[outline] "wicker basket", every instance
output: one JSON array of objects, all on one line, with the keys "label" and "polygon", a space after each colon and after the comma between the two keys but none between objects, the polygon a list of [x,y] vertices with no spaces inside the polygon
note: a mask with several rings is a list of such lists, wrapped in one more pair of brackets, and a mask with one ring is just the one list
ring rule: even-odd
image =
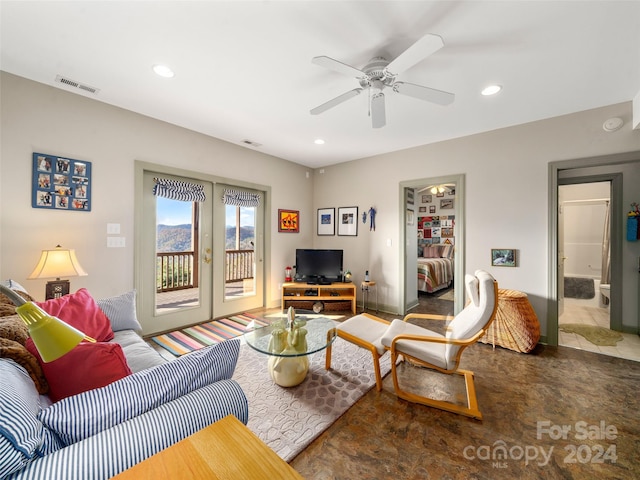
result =
[{"label": "wicker basket", "polygon": [[480,341],[487,344],[498,345],[518,352],[527,353],[534,349],[540,338],[540,326],[536,314],[531,305],[526,294],[520,291],[505,289],[498,289],[498,305],[495,319]]}]

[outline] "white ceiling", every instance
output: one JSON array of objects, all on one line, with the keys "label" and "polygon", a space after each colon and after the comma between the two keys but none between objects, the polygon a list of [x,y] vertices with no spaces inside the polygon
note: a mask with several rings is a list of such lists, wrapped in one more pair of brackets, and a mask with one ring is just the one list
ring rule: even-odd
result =
[{"label": "white ceiling", "polygon": [[[1,69],[14,74],[238,144],[247,139],[262,145],[253,149],[313,168],[631,100],[640,90],[640,1],[478,1],[468,2],[446,1],[198,1],[194,2],[108,1],[1,1]],[[358,86],[357,80],[310,63],[314,56],[325,55],[362,69],[373,56],[384,56],[390,61],[428,32],[442,36],[444,47],[402,74],[397,79],[455,93],[455,103],[444,107],[385,90],[387,126],[373,130],[368,113],[368,95],[362,94],[322,114],[313,117],[308,110]],[[94,95],[54,82],[57,74],[101,90]],[[152,73],[153,64],[169,64],[176,76],[167,80]],[[505,86],[497,97],[481,97],[480,90],[492,82]],[[320,137],[327,142],[319,147],[313,142]]]}]

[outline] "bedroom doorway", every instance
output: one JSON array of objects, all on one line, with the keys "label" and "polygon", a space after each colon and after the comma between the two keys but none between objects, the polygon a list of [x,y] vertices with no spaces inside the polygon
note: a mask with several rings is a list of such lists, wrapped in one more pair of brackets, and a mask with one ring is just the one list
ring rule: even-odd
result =
[{"label": "bedroom doorway", "polygon": [[[464,299],[463,285],[464,269],[464,175],[453,175],[444,177],[423,178],[400,183],[401,228],[400,255],[402,259],[399,313],[404,314],[417,308],[432,309],[436,307],[425,300],[421,302],[421,290],[425,290],[427,298],[437,300],[438,293],[452,295],[454,314],[462,310]],[[453,278],[451,294],[446,289],[448,282],[433,274],[426,275],[430,268],[420,264],[426,262],[427,257],[432,257],[432,262],[443,263],[440,267],[446,270],[445,261]]]}]

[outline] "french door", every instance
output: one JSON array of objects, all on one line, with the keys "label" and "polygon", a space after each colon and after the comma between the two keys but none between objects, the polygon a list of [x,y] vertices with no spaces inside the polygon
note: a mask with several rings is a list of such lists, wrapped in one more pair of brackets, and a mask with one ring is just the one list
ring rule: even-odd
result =
[{"label": "french door", "polygon": [[[144,334],[171,330],[210,319],[212,311],[212,279],[211,264],[213,217],[213,185],[209,182],[162,173],[145,171],[143,178],[143,211],[138,239],[142,245],[139,251],[142,269],[138,274],[138,290]],[[201,186],[205,197],[205,201],[187,201],[168,199],[153,194],[157,177],[173,181],[184,182]]]},{"label": "french door", "polygon": [[[140,164],[137,174],[136,213],[136,260],[135,283],[138,294],[138,314],[145,335],[182,328],[186,326],[264,306],[264,192],[233,185],[219,184],[214,177],[193,178],[198,174],[160,166]],[[192,184],[202,188],[204,201],[182,201],[158,197],[153,193],[157,178]],[[244,201],[239,205],[224,203],[225,192],[235,192],[236,197],[259,199],[256,205],[246,205]]]},{"label": "french door", "polygon": [[264,306],[264,200],[264,193],[253,189],[236,187],[232,185],[216,184],[214,188],[214,227],[213,249],[215,253],[213,262],[214,302],[216,317],[242,312]]}]

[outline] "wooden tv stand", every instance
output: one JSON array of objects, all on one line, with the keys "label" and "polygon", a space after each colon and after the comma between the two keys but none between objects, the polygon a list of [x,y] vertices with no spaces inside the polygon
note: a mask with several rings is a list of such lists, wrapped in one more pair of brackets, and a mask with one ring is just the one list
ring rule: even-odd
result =
[{"label": "wooden tv stand", "polygon": [[[320,301],[326,304],[331,302],[350,301],[352,314],[356,314],[356,288],[354,283],[332,283],[328,285],[315,284],[311,285],[303,282],[291,282],[282,284],[282,307],[285,308],[286,302],[307,301]],[[315,295],[309,295],[310,292],[315,292]]]}]

